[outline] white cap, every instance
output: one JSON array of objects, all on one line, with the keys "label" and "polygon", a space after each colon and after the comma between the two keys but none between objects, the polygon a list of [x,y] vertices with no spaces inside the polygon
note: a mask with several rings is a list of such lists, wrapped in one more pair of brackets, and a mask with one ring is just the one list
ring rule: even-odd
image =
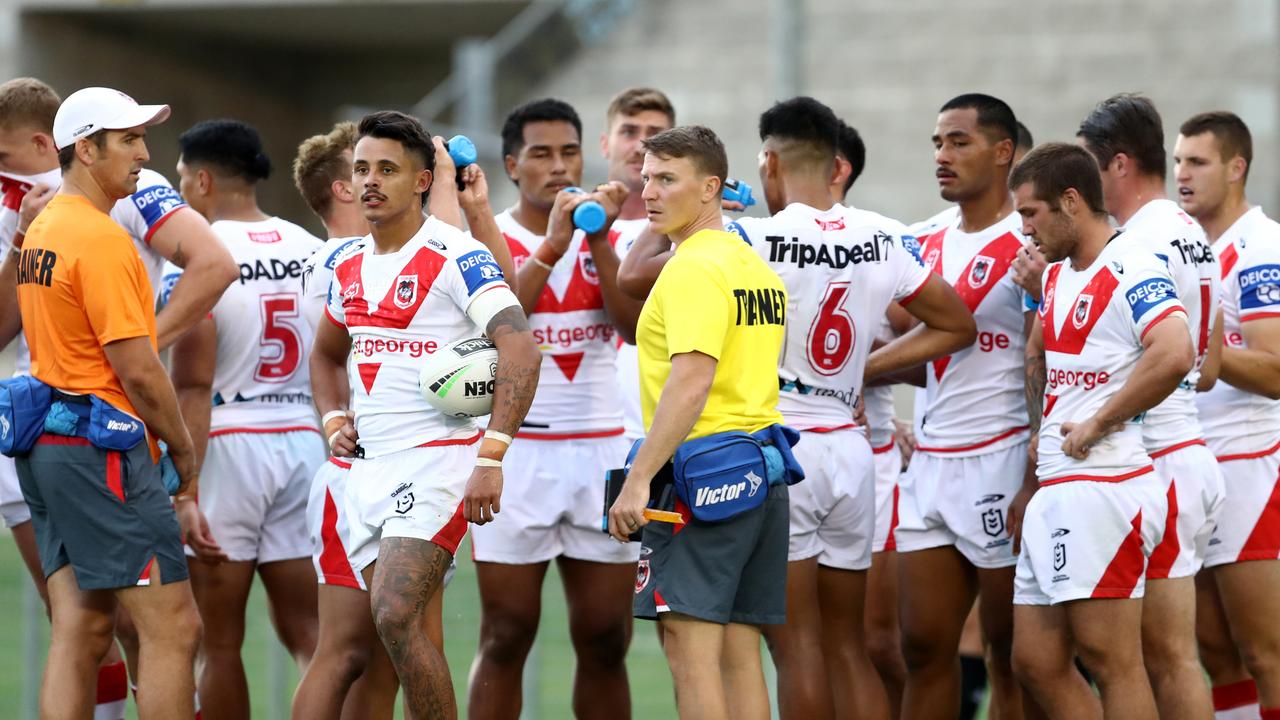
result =
[{"label": "white cap", "polygon": [[114,89],[99,87],[89,87],[74,92],[61,103],[54,119],[53,134],[56,146],[60,149],[70,146],[77,140],[100,130],[118,130],[161,123],[170,116],[170,108],[166,105],[140,105],[131,97]]}]

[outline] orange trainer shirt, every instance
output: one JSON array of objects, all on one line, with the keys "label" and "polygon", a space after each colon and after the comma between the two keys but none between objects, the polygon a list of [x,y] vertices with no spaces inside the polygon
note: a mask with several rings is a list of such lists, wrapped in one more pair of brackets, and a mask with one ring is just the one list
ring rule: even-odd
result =
[{"label": "orange trainer shirt", "polygon": [[[122,410],[138,417],[102,347],[112,342],[146,336],[156,348],[156,326],[151,287],[145,267],[128,233],[82,196],[57,194],[31,224],[19,256],[17,290],[25,337],[30,349],[32,375],[56,389],[75,394],[93,394]],[[149,434],[153,455],[157,447]]]}]

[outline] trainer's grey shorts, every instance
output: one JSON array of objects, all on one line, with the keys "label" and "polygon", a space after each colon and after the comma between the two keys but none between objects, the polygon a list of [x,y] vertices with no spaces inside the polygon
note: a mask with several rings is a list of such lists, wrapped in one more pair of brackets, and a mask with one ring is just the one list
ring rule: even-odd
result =
[{"label": "trainer's grey shorts", "polygon": [[681,526],[651,520],[644,528],[635,588],[634,616],[655,621],[660,613],[669,611],[720,624],[733,623],[756,625],[785,623],[786,578],[789,538],[789,506],[787,485],[770,485],[764,505],[721,522],[707,523],[693,518],[691,512],[676,500],[673,493],[661,509],[679,511],[688,521]]},{"label": "trainer's grey shorts", "polygon": [[149,583],[153,561],[159,565],[163,584],[187,579],[188,573],[177,520],[156,464],[152,462],[146,442],[127,452],[104,451],[79,438],[44,434],[28,456],[16,459],[21,489],[30,509],[42,568],[46,577],[70,563],[80,590],[125,588]]}]

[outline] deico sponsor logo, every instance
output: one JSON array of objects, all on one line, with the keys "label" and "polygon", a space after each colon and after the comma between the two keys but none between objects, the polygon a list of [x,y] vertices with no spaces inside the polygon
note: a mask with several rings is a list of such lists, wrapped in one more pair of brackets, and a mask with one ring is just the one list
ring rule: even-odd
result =
[{"label": "deico sponsor logo", "polygon": [[549,324],[540,328],[534,328],[532,332],[536,343],[541,346],[556,346],[567,348],[581,343],[600,341],[606,343],[612,342],[616,331],[610,323],[596,323],[584,326],[562,327],[554,327]]},{"label": "deico sponsor logo", "polygon": [[355,339],[352,344],[353,352],[358,356],[368,357],[376,354],[389,353],[406,355],[417,358],[435,353],[438,349],[437,341],[406,340],[375,338]]},{"label": "deico sponsor logo", "polygon": [[1092,390],[1096,387],[1107,384],[1112,377],[1108,371],[1076,371],[1051,368],[1047,372],[1047,383],[1049,388],[1054,389],[1061,387],[1081,387],[1086,391]]}]

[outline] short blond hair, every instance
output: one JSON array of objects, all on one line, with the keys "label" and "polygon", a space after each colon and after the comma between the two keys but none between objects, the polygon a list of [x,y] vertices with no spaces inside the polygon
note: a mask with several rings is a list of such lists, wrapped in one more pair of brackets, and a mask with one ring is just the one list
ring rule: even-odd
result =
[{"label": "short blond hair", "polygon": [[352,162],[342,154],[354,148],[357,132],[356,124],[350,122],[340,122],[328,133],[313,136],[303,141],[298,148],[298,153],[293,163],[293,177],[295,185],[309,206],[322,220],[326,219],[332,207],[333,197],[330,189],[333,181],[343,179],[350,180],[352,173]]},{"label": "short blond hair", "polygon": [[673,127],[675,123],[675,110],[669,98],[659,90],[649,87],[634,87],[625,89],[614,96],[608,107],[606,118],[607,125],[611,127],[613,122],[618,115],[632,116],[644,111],[656,111],[664,113]]},{"label": "short blond hair", "polygon": [[62,100],[51,87],[38,79],[27,77],[23,77],[10,80],[0,85],[0,129],[30,128],[40,132],[51,134],[53,130],[54,119]]}]

